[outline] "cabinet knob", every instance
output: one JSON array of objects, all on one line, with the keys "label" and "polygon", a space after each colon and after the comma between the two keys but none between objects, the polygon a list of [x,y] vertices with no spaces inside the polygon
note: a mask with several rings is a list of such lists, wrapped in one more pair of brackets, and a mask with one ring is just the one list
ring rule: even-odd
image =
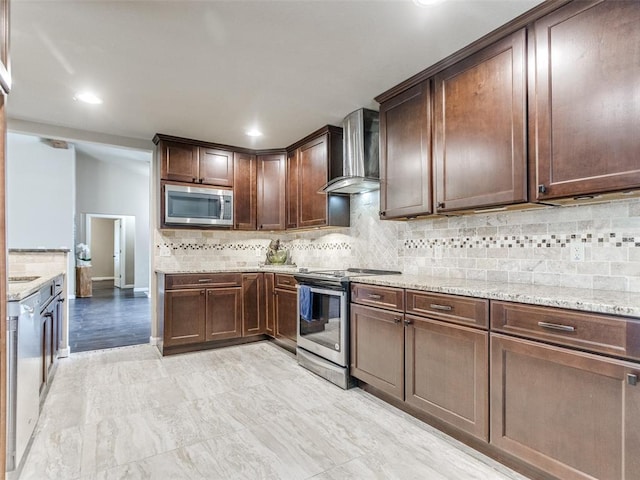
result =
[{"label": "cabinet knob", "polygon": [[543,194],[547,193],[547,187],[543,184],[539,185],[538,186],[538,193]]},{"label": "cabinet knob", "polygon": [[195,183],[197,182],[197,178],[193,177],[192,178],[192,182]]},{"label": "cabinet knob", "polygon": [[407,326],[412,324],[414,322],[410,321],[412,320],[406,319],[404,321],[405,326],[406,324]]},{"label": "cabinet knob", "polygon": [[259,228],[261,231],[263,229],[263,225],[260,225]]},{"label": "cabinet knob", "polygon": [[206,294],[205,293],[205,290],[201,290],[200,293],[202,295]]},{"label": "cabinet knob", "polygon": [[445,208],[445,203],[443,202],[437,202],[437,208]]},{"label": "cabinet knob", "polygon": [[393,319],[396,324],[400,324],[402,320],[401,318],[395,318]]},{"label": "cabinet knob", "polygon": [[386,212],[384,211],[380,211],[379,214],[379,216],[383,217],[386,216]]},{"label": "cabinet knob", "polygon": [[199,183],[203,183],[203,180],[205,179],[201,178],[199,179]]}]

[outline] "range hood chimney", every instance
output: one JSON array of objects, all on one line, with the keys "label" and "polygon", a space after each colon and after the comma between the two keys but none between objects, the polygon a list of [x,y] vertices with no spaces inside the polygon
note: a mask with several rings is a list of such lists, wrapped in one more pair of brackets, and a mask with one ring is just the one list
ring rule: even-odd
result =
[{"label": "range hood chimney", "polygon": [[360,109],[351,113],[342,122],[343,134],[343,175],[333,179],[324,186],[320,191],[325,193],[346,194],[356,194],[379,189],[379,112],[367,109]]}]

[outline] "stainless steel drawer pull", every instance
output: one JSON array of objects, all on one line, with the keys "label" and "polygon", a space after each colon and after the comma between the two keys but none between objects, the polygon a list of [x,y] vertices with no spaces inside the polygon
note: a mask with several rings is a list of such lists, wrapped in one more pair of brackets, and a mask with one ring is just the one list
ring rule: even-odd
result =
[{"label": "stainless steel drawer pull", "polygon": [[198,282],[202,283],[211,282],[212,282],[212,279],[199,279]]},{"label": "stainless steel drawer pull", "polygon": [[436,310],[446,311],[450,311],[453,310],[453,307],[451,306],[435,304],[430,304],[430,308]]},{"label": "stainless steel drawer pull", "polygon": [[378,300],[382,298],[381,295],[375,294],[368,294],[368,298],[373,299],[374,299]]},{"label": "stainless steel drawer pull", "polygon": [[573,332],[577,329],[575,327],[567,325],[549,323],[547,322],[538,322],[538,326],[548,329],[561,331],[568,332]]}]

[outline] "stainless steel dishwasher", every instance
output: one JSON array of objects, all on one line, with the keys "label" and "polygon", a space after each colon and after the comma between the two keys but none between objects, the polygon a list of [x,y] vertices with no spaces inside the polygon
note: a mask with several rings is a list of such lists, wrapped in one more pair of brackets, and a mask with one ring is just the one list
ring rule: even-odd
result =
[{"label": "stainless steel dishwasher", "polygon": [[18,302],[8,302],[7,353],[8,362],[7,381],[7,472],[11,472],[20,466],[39,416],[39,405],[40,397],[39,393],[42,368],[42,351],[43,335],[40,316],[41,304],[41,295],[39,291]]}]

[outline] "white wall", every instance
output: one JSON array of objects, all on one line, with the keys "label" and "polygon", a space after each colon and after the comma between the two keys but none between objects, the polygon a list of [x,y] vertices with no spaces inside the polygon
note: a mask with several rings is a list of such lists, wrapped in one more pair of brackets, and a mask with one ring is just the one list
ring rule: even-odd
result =
[{"label": "white wall", "polygon": [[8,132],[7,137],[7,242],[9,248],[70,248],[68,276],[69,292],[73,292],[75,276],[72,272],[74,255],[75,168],[75,153],[73,145],[69,144],[69,149],[55,149],[38,137]]},{"label": "white wall", "polygon": [[[99,159],[78,151],[76,161],[76,205],[79,233],[78,237],[83,238],[84,225],[83,214],[127,215],[135,217],[135,269],[134,288],[149,288],[149,250],[150,246],[149,231],[149,166],[141,162],[121,161],[112,158],[106,159]],[[127,258],[131,258],[128,251]]]},{"label": "white wall", "polygon": [[7,134],[7,239],[9,248],[73,248],[74,217],[75,157],[74,147],[70,145],[68,150],[52,148],[38,137],[12,133]]}]

